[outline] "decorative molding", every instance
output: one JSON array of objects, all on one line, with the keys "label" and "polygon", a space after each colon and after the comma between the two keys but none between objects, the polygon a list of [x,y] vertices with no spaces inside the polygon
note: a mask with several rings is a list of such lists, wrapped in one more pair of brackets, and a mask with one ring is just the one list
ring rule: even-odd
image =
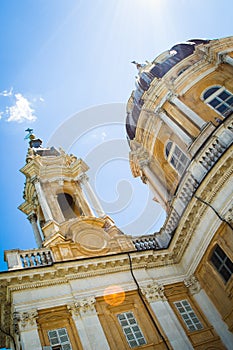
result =
[{"label": "decorative molding", "polygon": [[139,146],[137,142],[133,142],[132,140],[131,145],[132,149],[130,153],[129,154],[130,165],[133,176],[136,177],[141,176],[141,172],[145,166],[149,166],[150,162],[149,155],[148,151],[142,146],[141,145]]},{"label": "decorative molding", "polygon": [[84,173],[80,173],[77,177],[76,179],[80,184],[84,185],[88,180],[89,182],[89,178],[86,173],[82,172]]},{"label": "decorative molding", "polygon": [[18,333],[20,329],[20,331],[25,331],[29,330],[33,328],[37,328],[37,325],[36,320],[38,317],[38,313],[36,309],[31,310],[26,312],[15,312],[13,315],[13,323],[15,332]]},{"label": "decorative molding", "polygon": [[197,278],[193,275],[190,276],[185,279],[184,280],[184,285],[188,288],[191,295],[192,295],[196,294],[200,292],[201,288],[200,284]]},{"label": "decorative molding", "polygon": [[96,302],[94,295],[77,301],[74,303],[67,305],[68,309],[73,316],[81,316],[84,312],[84,314],[95,311],[95,307],[94,306]]},{"label": "decorative molding", "polygon": [[159,284],[156,282],[152,283],[154,284],[150,284],[146,287],[142,287],[141,290],[143,294],[150,303],[152,302],[161,301],[165,301],[167,300],[164,293],[164,286]]}]

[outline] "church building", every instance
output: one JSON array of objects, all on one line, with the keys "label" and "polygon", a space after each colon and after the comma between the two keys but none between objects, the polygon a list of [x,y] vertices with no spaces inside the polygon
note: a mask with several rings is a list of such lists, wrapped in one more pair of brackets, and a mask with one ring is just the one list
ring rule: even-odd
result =
[{"label": "church building", "polygon": [[0,347],[16,350],[116,350],[139,349],[210,350],[233,349],[233,176],[233,37],[212,40],[193,39],[177,44],[146,64],[136,63],[137,69],[136,88],[132,93],[127,104],[126,128],[130,151],[129,160],[133,177],[139,177],[152,190],[154,200],[166,210],[166,220],[160,231],[150,235],[132,236],[124,234],[104,211],[88,180],[88,166],[84,161],[66,153],[61,148],[43,146],[42,140],[31,134],[25,164],[21,170],[25,177],[23,201],[19,208],[30,221],[38,248],[26,250],[13,249],[4,252],[9,271],[0,273]]}]

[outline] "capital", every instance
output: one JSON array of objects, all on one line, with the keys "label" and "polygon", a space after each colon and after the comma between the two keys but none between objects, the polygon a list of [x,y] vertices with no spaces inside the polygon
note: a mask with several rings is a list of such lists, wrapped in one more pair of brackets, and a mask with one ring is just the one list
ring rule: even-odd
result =
[{"label": "capital", "polygon": [[37,221],[37,217],[35,213],[30,213],[27,218],[30,222],[31,223],[35,223]]},{"label": "capital", "polygon": [[149,302],[164,301],[166,301],[166,298],[164,292],[164,286],[155,282],[152,284],[150,284],[146,287],[141,288],[141,290],[143,294]]},{"label": "capital", "polygon": [[37,327],[36,320],[38,316],[38,313],[36,309],[31,310],[26,312],[15,312],[13,316],[13,322],[15,330],[18,331],[19,328],[23,331],[33,328]]},{"label": "capital", "polygon": [[200,293],[198,292],[202,289],[201,288],[200,284],[197,278],[193,275],[190,276],[184,280],[184,284],[189,290],[190,294],[194,295],[195,294]]},{"label": "capital", "polygon": [[87,313],[95,310],[95,306],[94,308],[95,302],[96,302],[95,297],[91,296],[77,301],[73,303],[68,305],[68,309],[70,310],[71,314],[76,315],[74,316],[79,316],[83,313]]},{"label": "capital", "polygon": [[81,183],[82,184],[86,184],[84,183],[88,182],[89,179],[87,175],[85,174],[87,173],[82,173],[77,176],[77,181]]}]

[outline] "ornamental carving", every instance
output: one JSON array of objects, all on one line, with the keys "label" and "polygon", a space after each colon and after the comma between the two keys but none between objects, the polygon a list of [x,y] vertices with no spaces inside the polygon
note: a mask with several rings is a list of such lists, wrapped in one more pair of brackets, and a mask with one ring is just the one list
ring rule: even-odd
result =
[{"label": "ornamental carving", "polygon": [[150,163],[149,154],[145,148],[137,143],[132,141],[131,144],[131,148],[132,150],[129,155],[130,165],[132,172],[135,178],[136,177],[141,176],[141,171],[143,167],[148,166],[149,166]]},{"label": "ornamental carving", "polygon": [[23,312],[19,313],[20,312],[15,312],[13,315],[13,322],[14,328],[16,333],[18,333],[20,327],[21,331],[23,331],[28,330],[37,326],[36,320],[38,316],[38,313],[36,309],[34,309],[27,312]]},{"label": "ornamental carving", "polygon": [[146,287],[142,287],[141,290],[143,294],[149,302],[162,301],[166,301],[166,298],[164,294],[164,286],[161,285],[155,282],[154,283],[149,285]]},{"label": "ornamental carving", "polygon": [[72,315],[79,316],[80,316],[81,313],[86,313],[91,311],[95,311],[95,306],[94,308],[95,302],[96,302],[95,297],[88,297],[68,305],[68,308]]},{"label": "ornamental carving", "polygon": [[200,283],[199,282],[195,276],[193,275],[190,276],[184,280],[184,285],[188,288],[191,295],[198,294],[201,289]]}]

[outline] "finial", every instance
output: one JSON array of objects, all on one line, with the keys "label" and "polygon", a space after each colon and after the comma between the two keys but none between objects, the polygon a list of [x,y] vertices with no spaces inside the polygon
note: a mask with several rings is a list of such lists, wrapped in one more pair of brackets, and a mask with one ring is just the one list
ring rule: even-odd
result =
[{"label": "finial", "polygon": [[139,70],[144,67],[145,67],[145,64],[142,64],[135,61],[132,61],[131,63],[136,65],[137,69]]}]

